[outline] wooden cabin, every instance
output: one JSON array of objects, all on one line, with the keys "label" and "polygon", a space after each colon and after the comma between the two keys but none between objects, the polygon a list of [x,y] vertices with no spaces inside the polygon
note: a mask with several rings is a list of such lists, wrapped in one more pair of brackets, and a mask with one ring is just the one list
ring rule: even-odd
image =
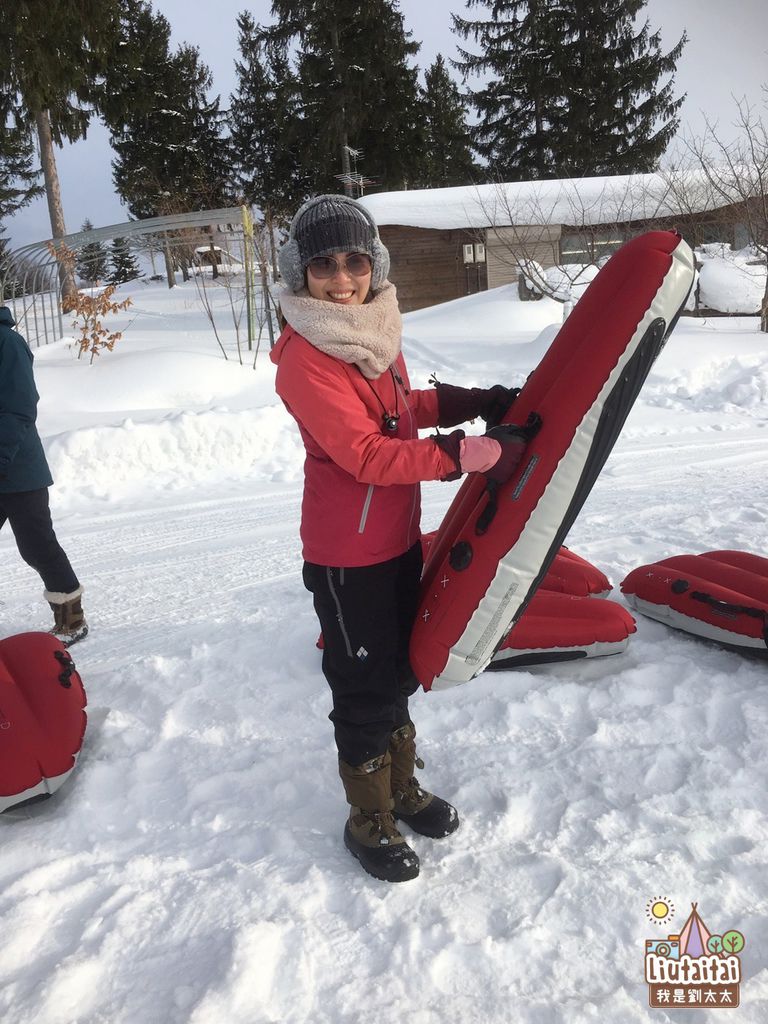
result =
[{"label": "wooden cabin", "polygon": [[390,278],[397,287],[401,310],[407,312],[518,281],[521,263],[532,260],[545,268],[560,264],[595,262],[612,252],[629,238],[648,229],[678,229],[692,246],[712,241],[725,241],[740,249],[748,240],[732,209],[716,208],[704,183],[693,172],[674,178],[660,174],[498,184],[370,194],[359,200],[373,214],[391,258]]}]

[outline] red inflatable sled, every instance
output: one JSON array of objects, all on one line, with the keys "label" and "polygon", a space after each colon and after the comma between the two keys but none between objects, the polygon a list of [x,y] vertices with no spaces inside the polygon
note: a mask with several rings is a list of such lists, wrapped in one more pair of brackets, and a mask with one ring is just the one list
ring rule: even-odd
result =
[{"label": "red inflatable sled", "polygon": [[60,641],[46,633],[25,633],[0,641],[0,812],[34,798],[51,794],[63,784],[74,769],[86,727],[86,698],[81,679],[69,654]]},{"label": "red inflatable sled", "polygon": [[581,298],[508,414],[507,421],[524,424],[535,413],[542,423],[514,476],[494,494],[488,492],[483,474],[470,474],[454,499],[429,553],[422,580],[422,599],[412,635],[410,661],[424,689],[445,687],[468,681],[486,667],[538,588],[602,468],[647,375],[682,310],[694,278],[694,262],[690,247],[674,232],[651,232],[626,243],[605,265]]},{"label": "red inflatable sled", "polygon": [[630,635],[636,631],[635,620],[629,612],[616,602],[547,591],[540,589],[531,599],[517,627],[511,631],[488,665],[487,670],[503,670],[527,666],[619,654],[626,650]]},{"label": "red inflatable sled", "polygon": [[[586,657],[598,657],[620,653],[626,649],[629,635],[635,631],[634,619],[625,609],[611,601],[603,600],[590,601],[590,597],[605,597],[612,589],[610,582],[599,569],[564,546],[556,555],[539,591],[533,598],[513,634],[507,637],[487,668],[500,670]],[[426,557],[435,533],[422,535],[422,546]],[[321,650],[324,646],[322,633],[315,644]]]},{"label": "red inflatable sled", "polygon": [[[555,555],[551,565],[540,586],[547,591],[586,597],[592,596],[605,597],[612,589],[612,585],[604,573],[587,560],[563,546]],[[439,531],[422,534],[421,540],[424,559],[428,560],[430,549]]]},{"label": "red inflatable sled", "polygon": [[610,582],[599,569],[564,546],[556,555],[548,572],[513,629],[504,640],[487,667],[488,671],[503,670],[584,658],[603,657],[621,653],[627,649],[630,635],[636,631],[635,620],[627,610],[613,601],[589,598],[604,598],[612,589]]},{"label": "red inflatable sled", "polygon": [[727,647],[768,657],[768,559],[744,552],[723,550],[694,555],[675,556],[634,569],[621,584],[621,589],[631,607],[649,617],[702,638],[715,641]]},{"label": "red inflatable sled", "polygon": [[566,547],[561,547],[556,554],[548,571],[540,585],[541,589],[546,591],[580,597],[605,597],[612,591],[612,585],[606,576],[595,566]]}]

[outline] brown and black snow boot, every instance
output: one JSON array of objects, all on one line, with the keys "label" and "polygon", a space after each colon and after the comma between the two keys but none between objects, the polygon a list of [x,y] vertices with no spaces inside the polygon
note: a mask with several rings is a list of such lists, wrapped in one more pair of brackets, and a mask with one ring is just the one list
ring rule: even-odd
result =
[{"label": "brown and black snow boot", "polygon": [[417,877],[419,870],[419,859],[398,830],[392,815],[392,798],[390,792],[390,776],[391,758],[388,752],[356,767],[339,760],[339,769],[348,802],[352,805],[349,818],[344,828],[344,843],[350,851],[360,862],[362,867],[375,878],[390,882],[406,881]]},{"label": "brown and black snow boot", "polygon": [[63,643],[66,648],[86,637],[88,633],[88,626],[82,609],[81,598],[83,587],[81,586],[76,590],[70,593],[53,592],[45,591],[44,596],[48,602],[54,614],[54,626],[49,632]]},{"label": "brown and black snow boot", "polygon": [[416,732],[414,724],[410,722],[392,732],[389,747],[392,762],[391,773],[391,790],[393,798],[393,815],[396,820],[401,820],[417,833],[432,838],[442,838],[454,832],[459,826],[459,818],[456,809],[444,800],[423,789],[414,776],[414,767],[424,768],[424,763],[416,755],[415,738]]}]

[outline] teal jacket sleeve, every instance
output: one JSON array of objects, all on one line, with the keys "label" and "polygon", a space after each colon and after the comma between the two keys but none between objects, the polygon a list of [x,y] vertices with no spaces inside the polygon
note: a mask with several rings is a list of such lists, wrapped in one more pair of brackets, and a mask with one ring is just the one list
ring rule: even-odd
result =
[{"label": "teal jacket sleeve", "polygon": [[4,474],[12,463],[29,432],[34,426],[37,410],[38,394],[35,386],[32,369],[32,354],[22,340],[6,335],[0,342],[0,475]]}]

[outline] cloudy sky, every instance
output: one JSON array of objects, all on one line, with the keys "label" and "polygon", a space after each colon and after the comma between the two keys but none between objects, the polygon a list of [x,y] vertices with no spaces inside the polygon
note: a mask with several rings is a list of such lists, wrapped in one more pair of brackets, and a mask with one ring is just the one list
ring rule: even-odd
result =
[{"label": "cloudy sky", "polygon": [[[704,114],[718,122],[723,135],[733,134],[734,96],[758,105],[763,102],[762,85],[768,83],[768,0],[648,0],[647,13],[653,29],[660,29],[665,50],[672,47],[685,29],[690,39],[680,59],[676,79],[677,94],[688,93],[682,112],[683,127],[697,135],[704,129]],[[224,107],[234,86],[234,60],[237,52],[235,19],[238,12],[247,6],[257,21],[270,22],[270,0],[247,4],[240,0],[154,0],[154,7],[169,19],[175,44],[184,41],[197,45],[213,74],[215,91],[221,94]],[[127,212],[113,192],[111,180],[111,151],[104,128],[94,123],[87,139],[56,152],[68,231],[77,231],[86,217],[99,227],[128,220]],[[417,60],[421,69],[430,65],[439,52],[448,57],[456,55],[456,38],[451,31],[450,12],[464,13],[462,0],[401,0],[406,27],[422,45]],[[46,204],[44,198],[22,211],[5,225],[13,248],[51,236]]]}]

